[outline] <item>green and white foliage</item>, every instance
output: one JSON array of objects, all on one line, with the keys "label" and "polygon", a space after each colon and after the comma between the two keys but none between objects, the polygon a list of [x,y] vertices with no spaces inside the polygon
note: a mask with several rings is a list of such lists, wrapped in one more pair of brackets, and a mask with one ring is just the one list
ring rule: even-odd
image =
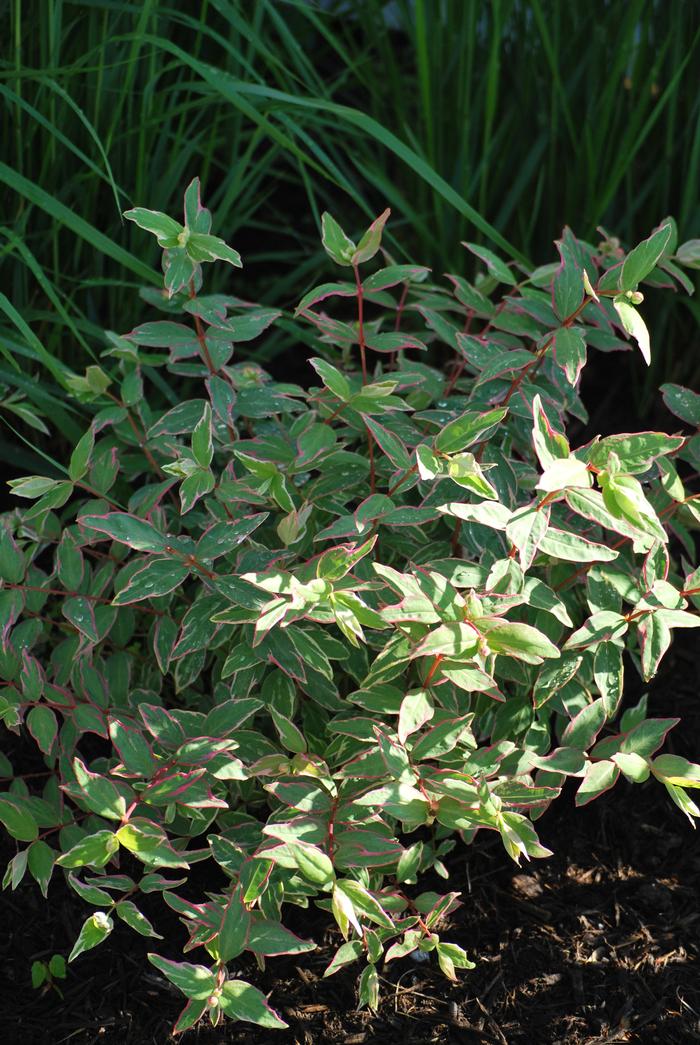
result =
[{"label": "green and white foliage", "polygon": [[[562,235],[559,263],[524,274],[480,246],[469,245],[485,272],[474,285],[458,274],[438,284],[424,267],[393,264],[381,247],[386,211],[355,242],[327,215],[322,240],[340,278],[309,292],[296,310],[299,330],[317,346],[306,387],[272,379],[260,367],[236,362],[236,344],[261,336],[278,314],[231,295],[202,295],[203,265],[218,259],[238,267],[238,254],[214,236],[195,181],[186,191],[183,223],[138,207],[126,214],[164,247],[165,294],[144,295],[164,315],[108,340],[104,359],[71,384],[76,403],[89,422],[61,476],[28,476],[9,483],[17,505],[0,519],[0,712],[6,729],[36,744],[47,774],[25,780],[3,754],[0,820],[18,846],[3,882],[14,889],[28,872],[50,902],[52,876],[61,872],[87,909],[68,961],[107,941],[117,920],[157,942],[161,934],[140,909],[141,895],[156,892],[180,915],[188,936],[180,962],[153,952],[151,963],[187,997],[176,1030],[225,1016],[277,1029],[283,1022],[256,988],[231,974],[240,955],[304,954],[316,945],[285,928],[287,905],[321,907],[344,938],[326,973],[360,962],[360,1004],[377,1006],[380,966],[417,950],[431,954],[449,979],[473,963],[462,949],[444,938],[449,918],[461,902],[458,892],[421,889],[426,871],[448,879],[447,854],[484,832],[496,832],[512,860],[546,857],[534,825],[570,776],[578,781],[577,804],[586,804],[624,778],[660,781],[691,822],[700,814],[689,793],[700,784],[700,766],[659,751],[676,719],[649,719],[645,704],[624,708],[624,672],[652,679],[676,629],[699,626],[700,584],[694,541],[700,514],[687,476],[698,473],[700,396],[673,385],[663,388],[667,404],[692,431],[622,433],[571,446],[568,419],[586,419],[579,378],[589,350],[626,350],[630,333],[647,356],[639,284],[673,282],[679,269],[668,221],[627,256]],[[185,900],[190,868],[209,862],[216,891]],[[430,362],[451,351],[447,374]],[[178,389],[174,403],[161,399],[167,385]]]}]

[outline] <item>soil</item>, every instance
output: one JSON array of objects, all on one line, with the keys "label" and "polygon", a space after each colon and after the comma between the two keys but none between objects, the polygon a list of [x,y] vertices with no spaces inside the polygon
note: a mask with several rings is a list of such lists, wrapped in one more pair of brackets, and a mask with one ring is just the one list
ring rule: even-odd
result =
[{"label": "soil", "polygon": [[[697,961],[700,948],[700,845],[688,822],[655,782],[633,787],[623,782],[601,800],[577,811],[571,789],[537,822],[541,839],[556,855],[519,868],[509,860],[496,836],[481,835],[471,847],[458,846],[451,856],[449,888],[461,890],[463,904],[440,931],[444,939],[460,943],[478,964],[454,985],[445,979],[432,961],[417,963],[409,957],[380,968],[382,995],[378,1013],[356,1010],[357,965],[325,980],[322,974],[340,940],[323,912],[290,908],[288,925],[320,946],[302,958],[272,959],[263,973],[245,959],[237,972],[271,994],[271,1002],[289,1024],[289,1031],[275,1032],[244,1024],[194,1028],[183,1039],[201,1045],[226,1042],[248,1045],[369,1045],[373,1043],[484,1043],[498,1045],[603,1045],[609,1043],[686,1043],[700,1040],[700,980]],[[70,966],[61,999],[55,991],[30,987],[30,963],[69,949],[88,910],[56,874],[46,904],[32,883],[1,894],[2,926],[0,1005],[3,1041],[9,1045],[93,1045],[166,1045],[183,999],[143,959],[147,949],[169,954],[166,943],[144,940],[119,923],[108,944],[86,953]],[[683,725],[670,734],[667,749],[697,759],[700,716],[697,688],[697,642],[688,631],[673,646],[649,692],[652,715],[682,715]],[[147,911],[168,940],[184,941],[184,929],[159,898],[149,897],[157,906]],[[642,689],[631,680],[630,699],[635,701]]]}]

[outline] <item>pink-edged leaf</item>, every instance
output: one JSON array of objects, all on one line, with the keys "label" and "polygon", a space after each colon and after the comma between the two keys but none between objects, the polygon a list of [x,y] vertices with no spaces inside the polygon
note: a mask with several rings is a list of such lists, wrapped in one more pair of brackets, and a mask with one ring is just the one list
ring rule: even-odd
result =
[{"label": "pink-edged leaf", "polygon": [[622,751],[635,753],[644,757],[651,757],[664,743],[667,733],[681,721],[677,718],[666,718],[664,719],[645,719],[627,733],[625,735],[620,746]]},{"label": "pink-edged leaf", "polygon": [[86,515],[78,518],[78,523],[87,530],[103,534],[107,537],[141,551],[165,553],[168,547],[168,540],[152,524],[141,518],[126,513],[117,512],[104,515]]},{"label": "pink-edged leaf", "polygon": [[426,350],[427,347],[423,341],[411,335],[398,332],[387,332],[383,333],[371,334],[366,337],[366,345],[374,351],[386,353],[392,353],[401,350],[409,349]]},{"label": "pink-edged leaf", "polygon": [[109,731],[112,741],[126,769],[130,773],[149,778],[156,770],[157,764],[152,751],[141,730],[134,725],[116,717],[110,716]]},{"label": "pink-edged leaf", "polygon": [[200,177],[194,177],[184,192],[183,207],[184,225],[196,233],[209,233],[211,229],[211,212],[201,204],[201,198]]},{"label": "pink-edged leaf", "polygon": [[371,224],[360,240],[352,256],[352,264],[357,265],[372,259],[380,248],[382,235],[384,227],[391,213],[390,208],[386,208]]},{"label": "pink-edged leaf", "polygon": [[572,747],[583,751],[591,747],[605,721],[605,708],[603,699],[599,698],[582,709],[569,723],[563,733],[561,738],[563,746]]},{"label": "pink-edged leaf", "polygon": [[223,991],[220,1001],[221,1007],[226,1014],[233,1019],[250,1022],[260,1026],[272,1029],[284,1029],[288,1026],[268,1004],[264,994],[255,987],[241,980],[228,980],[223,986]]},{"label": "pink-edged leaf", "polygon": [[301,939],[278,922],[262,919],[253,922],[250,928],[246,949],[263,956],[274,956],[286,954],[299,954],[316,949],[316,945],[313,941]]},{"label": "pink-edged leaf", "polygon": [[355,296],[356,292],[356,286],[350,283],[338,282],[332,282],[320,285],[307,293],[302,299],[295,309],[295,315],[305,312],[314,305],[330,297],[338,296],[343,297]]},{"label": "pink-edged leaf", "polygon": [[126,605],[147,599],[154,598],[167,594],[180,586],[190,573],[190,567],[170,557],[153,557],[131,576],[128,582],[117,594],[111,603],[116,606]]},{"label": "pink-edged leaf", "polygon": [[593,800],[614,786],[620,774],[620,769],[613,761],[605,760],[589,764],[588,768],[576,795],[575,802],[576,806],[582,806]]},{"label": "pink-edged leaf", "polygon": [[154,868],[165,866],[176,868],[188,868],[189,864],[185,858],[189,854],[174,849],[170,843],[164,830],[152,821],[141,817],[134,817],[117,831],[117,836],[120,844],[127,849],[148,866]]},{"label": "pink-edged leaf", "polygon": [[193,1027],[208,1009],[207,998],[198,1000],[192,999],[188,1001],[185,1007],[180,1014],[173,1028],[173,1035],[178,1034]]},{"label": "pink-edged leaf", "polygon": [[411,265],[393,265],[382,269],[366,278],[362,283],[363,290],[366,294],[386,290],[400,283],[420,282],[429,274],[430,269],[421,266]]},{"label": "pink-edged leaf", "polygon": [[147,347],[190,349],[193,355],[198,349],[198,340],[196,332],[192,328],[176,322],[167,320],[144,323],[123,336],[127,340],[131,341],[140,346]]},{"label": "pink-edged leaf", "polygon": [[148,958],[152,965],[185,994],[191,998],[199,1000],[209,998],[216,986],[216,976],[212,971],[204,966],[172,961],[150,952]]},{"label": "pink-edged leaf", "polygon": [[171,746],[178,746],[185,742],[186,737],[182,726],[177,720],[167,709],[160,706],[146,703],[139,703],[139,712],[150,734],[161,743]]},{"label": "pink-edged leaf", "polygon": [[76,596],[64,600],[62,607],[62,613],[71,624],[91,643],[97,643],[100,639],[96,624],[94,602],[86,597]]},{"label": "pink-edged leaf", "polygon": [[410,467],[410,456],[402,440],[387,428],[368,415],[362,414],[363,420],[367,429],[372,435],[383,452],[397,469],[405,470]]},{"label": "pink-edged leaf", "polygon": [[338,832],[335,837],[337,846],[333,862],[340,868],[377,867],[387,866],[395,864],[405,850],[396,839],[384,836],[368,829],[361,828]]},{"label": "pink-edged leaf", "polygon": [[73,768],[82,799],[91,811],[109,819],[121,820],[124,815],[127,803],[133,801],[133,793],[129,787],[121,782],[117,783],[103,776],[91,772],[77,756],[73,761]]}]

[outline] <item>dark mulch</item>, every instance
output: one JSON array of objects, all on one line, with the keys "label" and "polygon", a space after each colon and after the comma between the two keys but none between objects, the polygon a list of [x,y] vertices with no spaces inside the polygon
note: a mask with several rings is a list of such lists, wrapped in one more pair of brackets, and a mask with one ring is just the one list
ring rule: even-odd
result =
[{"label": "dark mulch", "polygon": [[[324,981],[322,973],[340,939],[320,913],[290,910],[290,926],[317,941],[319,949],[300,960],[274,959],[262,974],[253,963],[241,962],[241,974],[272,994],[272,1002],[290,1024],[289,1032],[277,1033],[242,1024],[190,1031],[184,1040],[209,1045],[214,1042],[351,1045],[370,1043],[464,1043],[594,1045],[619,1042],[680,1043],[700,1041],[700,983],[697,961],[700,944],[700,850],[695,833],[656,783],[637,787],[620,783],[612,793],[584,810],[575,810],[570,791],[537,824],[543,841],[556,856],[518,869],[506,856],[497,838],[481,835],[475,844],[452,855],[450,888],[462,890],[463,904],[442,936],[463,945],[478,964],[456,986],[448,983],[432,964],[405,959],[380,970],[383,994],[378,1014],[356,1011],[356,968]],[[32,990],[28,976],[32,960],[68,950],[88,910],[57,878],[50,887],[50,910],[32,885],[2,894],[2,974],[0,980],[3,1041],[9,1043],[164,1045],[182,1002],[142,959],[146,949],[158,949],[119,924],[108,944],[82,956],[71,966],[62,1001],[55,993]],[[697,682],[697,641],[688,633],[672,650],[650,692],[654,715],[683,714],[683,724],[670,738],[671,750],[697,758],[700,716]],[[184,931],[159,901],[154,915],[165,936],[181,941]]]}]

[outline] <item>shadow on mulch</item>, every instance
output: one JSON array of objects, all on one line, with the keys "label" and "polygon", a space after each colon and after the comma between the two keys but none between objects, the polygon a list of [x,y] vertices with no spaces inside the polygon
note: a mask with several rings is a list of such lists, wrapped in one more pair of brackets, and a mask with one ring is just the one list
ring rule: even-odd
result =
[{"label": "shadow on mulch", "polygon": [[[271,1002],[291,1026],[282,1034],[244,1024],[194,1028],[183,1039],[201,1045],[216,1043],[326,1045],[493,1043],[497,1045],[599,1045],[628,1042],[666,1044],[700,1041],[700,980],[697,963],[700,946],[700,846],[687,821],[653,781],[635,788],[623,782],[593,806],[576,811],[570,789],[537,824],[540,837],[556,856],[518,868],[510,862],[495,836],[480,836],[475,844],[452,853],[449,887],[461,891],[463,903],[442,938],[462,944],[478,965],[454,986],[429,962],[419,964],[409,958],[381,969],[382,997],[378,1014],[356,1011],[357,966],[324,981],[322,974],[340,940],[322,913],[291,908],[287,923],[300,934],[314,938],[320,949],[298,959],[273,959],[261,974],[253,962],[241,961],[240,974],[272,994]],[[118,923],[108,944],[82,956],[70,967],[62,1001],[54,993],[31,990],[30,962],[69,949],[88,910],[57,876],[50,886],[50,909],[32,884],[2,895],[3,928],[1,995],[2,1035],[6,1044],[166,1045],[183,1000],[143,961],[146,950],[159,949],[160,941],[145,941]],[[697,760],[700,714],[697,686],[697,642],[689,634],[677,641],[650,690],[650,714],[682,716],[683,725],[670,735],[668,749]],[[167,939],[185,940],[184,930],[160,901],[151,913]]]}]

